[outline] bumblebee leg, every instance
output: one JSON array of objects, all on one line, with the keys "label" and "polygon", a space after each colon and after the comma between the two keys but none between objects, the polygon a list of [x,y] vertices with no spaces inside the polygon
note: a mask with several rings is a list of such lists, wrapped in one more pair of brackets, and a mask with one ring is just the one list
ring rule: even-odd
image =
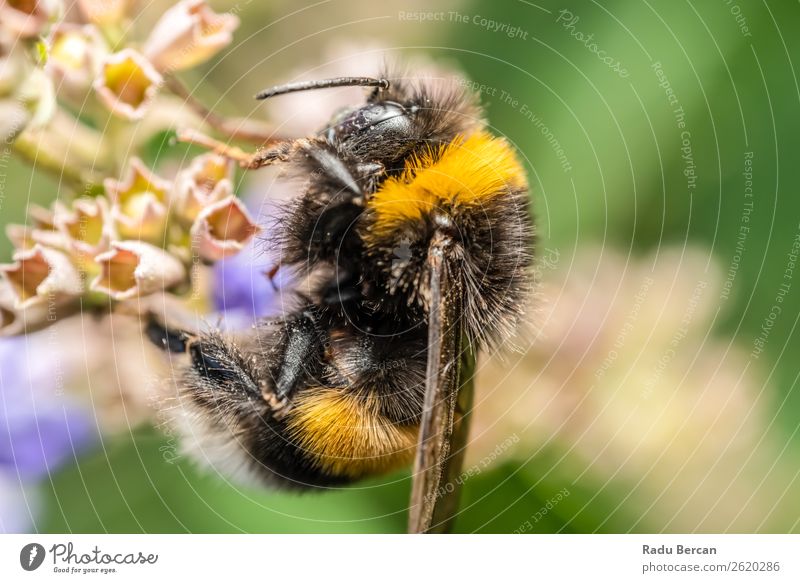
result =
[{"label": "bumblebee leg", "polygon": [[287,161],[292,153],[307,140],[303,139],[284,139],[271,142],[269,147],[252,154],[247,153],[239,148],[229,145],[197,131],[189,129],[185,129],[178,132],[177,139],[181,142],[197,145],[208,149],[217,154],[238,162],[242,168],[255,169],[275,163]]},{"label": "bumblebee leg", "polygon": [[285,328],[281,364],[277,374],[277,379],[275,385],[275,392],[279,399],[287,399],[298,386],[319,375],[319,371],[324,349],[323,342],[324,334],[319,328],[313,313],[306,311],[298,318],[288,323]]},{"label": "bumblebee leg", "polygon": [[262,393],[255,371],[249,366],[244,358],[234,345],[225,341],[217,335],[205,335],[191,340],[187,343],[192,369],[205,381],[213,385],[218,391],[223,390],[228,394],[240,395],[245,398],[260,398]]},{"label": "bumblebee leg", "polygon": [[148,316],[145,328],[145,333],[148,339],[155,345],[163,350],[174,353],[181,353],[186,352],[186,343],[192,336],[186,332],[178,329],[172,329],[158,320],[151,312]]},{"label": "bumblebee leg", "polygon": [[246,160],[240,161],[240,165],[244,168],[249,169],[256,169],[270,165],[276,162],[284,162],[288,160],[293,152],[298,148],[299,144],[304,143],[304,139],[288,140],[282,141],[271,147],[259,151],[253,154]]}]

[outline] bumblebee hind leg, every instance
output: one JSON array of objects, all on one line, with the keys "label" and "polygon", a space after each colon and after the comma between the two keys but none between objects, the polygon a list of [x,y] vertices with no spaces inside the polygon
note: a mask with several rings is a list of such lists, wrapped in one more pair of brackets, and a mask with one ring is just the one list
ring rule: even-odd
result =
[{"label": "bumblebee hind leg", "polygon": [[147,337],[155,346],[172,353],[182,353],[186,352],[186,344],[191,335],[182,330],[176,329],[172,329],[157,319],[151,312],[147,317],[147,321],[145,325],[145,333]]}]

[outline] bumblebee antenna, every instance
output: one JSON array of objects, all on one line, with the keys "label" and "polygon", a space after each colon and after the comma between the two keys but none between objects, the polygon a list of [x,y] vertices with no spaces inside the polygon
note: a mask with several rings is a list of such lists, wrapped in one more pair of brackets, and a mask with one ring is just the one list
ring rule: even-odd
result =
[{"label": "bumblebee antenna", "polygon": [[367,77],[340,77],[329,79],[289,83],[273,87],[260,92],[254,97],[258,100],[261,100],[280,95],[296,92],[310,90],[349,86],[374,87],[378,87],[385,90],[389,88],[390,84],[388,80],[383,78],[379,79]]}]

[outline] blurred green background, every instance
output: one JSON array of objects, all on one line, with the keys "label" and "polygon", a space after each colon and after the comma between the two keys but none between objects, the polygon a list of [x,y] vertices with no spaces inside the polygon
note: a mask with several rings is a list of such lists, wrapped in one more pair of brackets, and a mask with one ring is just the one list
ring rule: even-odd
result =
[{"label": "blurred green background", "polygon": [[[780,1],[751,2],[545,1],[451,1],[380,3],[349,0],[306,4],[294,2],[210,2],[217,10],[236,9],[243,23],[230,50],[185,78],[220,112],[262,115],[249,98],[258,89],[328,62],[332,45],[357,54],[360,46],[382,48],[393,59],[419,55],[438,65],[457,68],[483,89],[482,96],[493,131],[508,137],[524,156],[531,182],[541,247],[558,250],[562,266],[586,247],[614,250],[629,262],[652,256],[663,248],[698,249],[726,275],[735,255],[742,255],[727,299],[717,299],[704,334],[750,353],[784,279],[788,253],[800,227],[800,89],[794,64],[800,61],[800,4]],[[308,496],[238,488],[195,470],[190,462],[164,463],[165,437],[149,426],[109,437],[72,467],[64,468],[45,485],[45,511],[35,528],[50,532],[403,532],[409,484],[405,473],[344,490]],[[710,529],[800,531],[795,505],[762,521],[670,524],[648,510],[658,501],[635,491],[642,477],[631,471],[599,468],[574,455],[571,441],[566,437],[532,446],[527,441],[466,482],[457,532],[612,532]],[[797,318],[800,313],[800,282],[793,283],[756,365],[763,374],[754,396],[769,408],[764,431],[778,444],[772,459],[763,460],[768,473],[777,463],[787,472],[783,501],[800,498],[796,479],[800,463]],[[6,192],[29,193],[32,201],[49,202],[55,186],[45,177],[15,162],[5,169]],[[2,222],[23,222],[26,196],[4,200]],[[747,202],[753,202],[744,249],[736,250]],[[753,198],[745,197],[745,158],[752,155]],[[531,519],[565,486],[570,493],[535,521]],[[614,65],[608,66],[585,42],[588,34]],[[407,13],[442,13],[436,20],[414,21]],[[659,70],[665,75],[678,103],[670,104]],[[160,11],[154,4],[141,15],[143,22]],[[679,128],[675,107],[683,107],[685,128]],[[0,255],[7,261],[11,248],[3,240]],[[508,26],[493,32],[490,20]],[[761,496],[757,479],[751,494]]]}]

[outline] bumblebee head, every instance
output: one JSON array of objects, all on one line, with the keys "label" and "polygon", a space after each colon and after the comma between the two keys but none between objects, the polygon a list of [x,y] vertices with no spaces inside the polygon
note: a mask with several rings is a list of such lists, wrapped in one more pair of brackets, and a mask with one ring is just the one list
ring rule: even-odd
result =
[{"label": "bumblebee head", "polygon": [[367,104],[362,107],[344,112],[335,118],[332,123],[324,132],[327,140],[332,143],[338,143],[346,154],[357,155],[365,136],[371,141],[372,147],[380,150],[390,146],[396,147],[408,142],[415,135],[414,122],[419,107],[415,105],[408,106],[392,101],[383,101]]}]

